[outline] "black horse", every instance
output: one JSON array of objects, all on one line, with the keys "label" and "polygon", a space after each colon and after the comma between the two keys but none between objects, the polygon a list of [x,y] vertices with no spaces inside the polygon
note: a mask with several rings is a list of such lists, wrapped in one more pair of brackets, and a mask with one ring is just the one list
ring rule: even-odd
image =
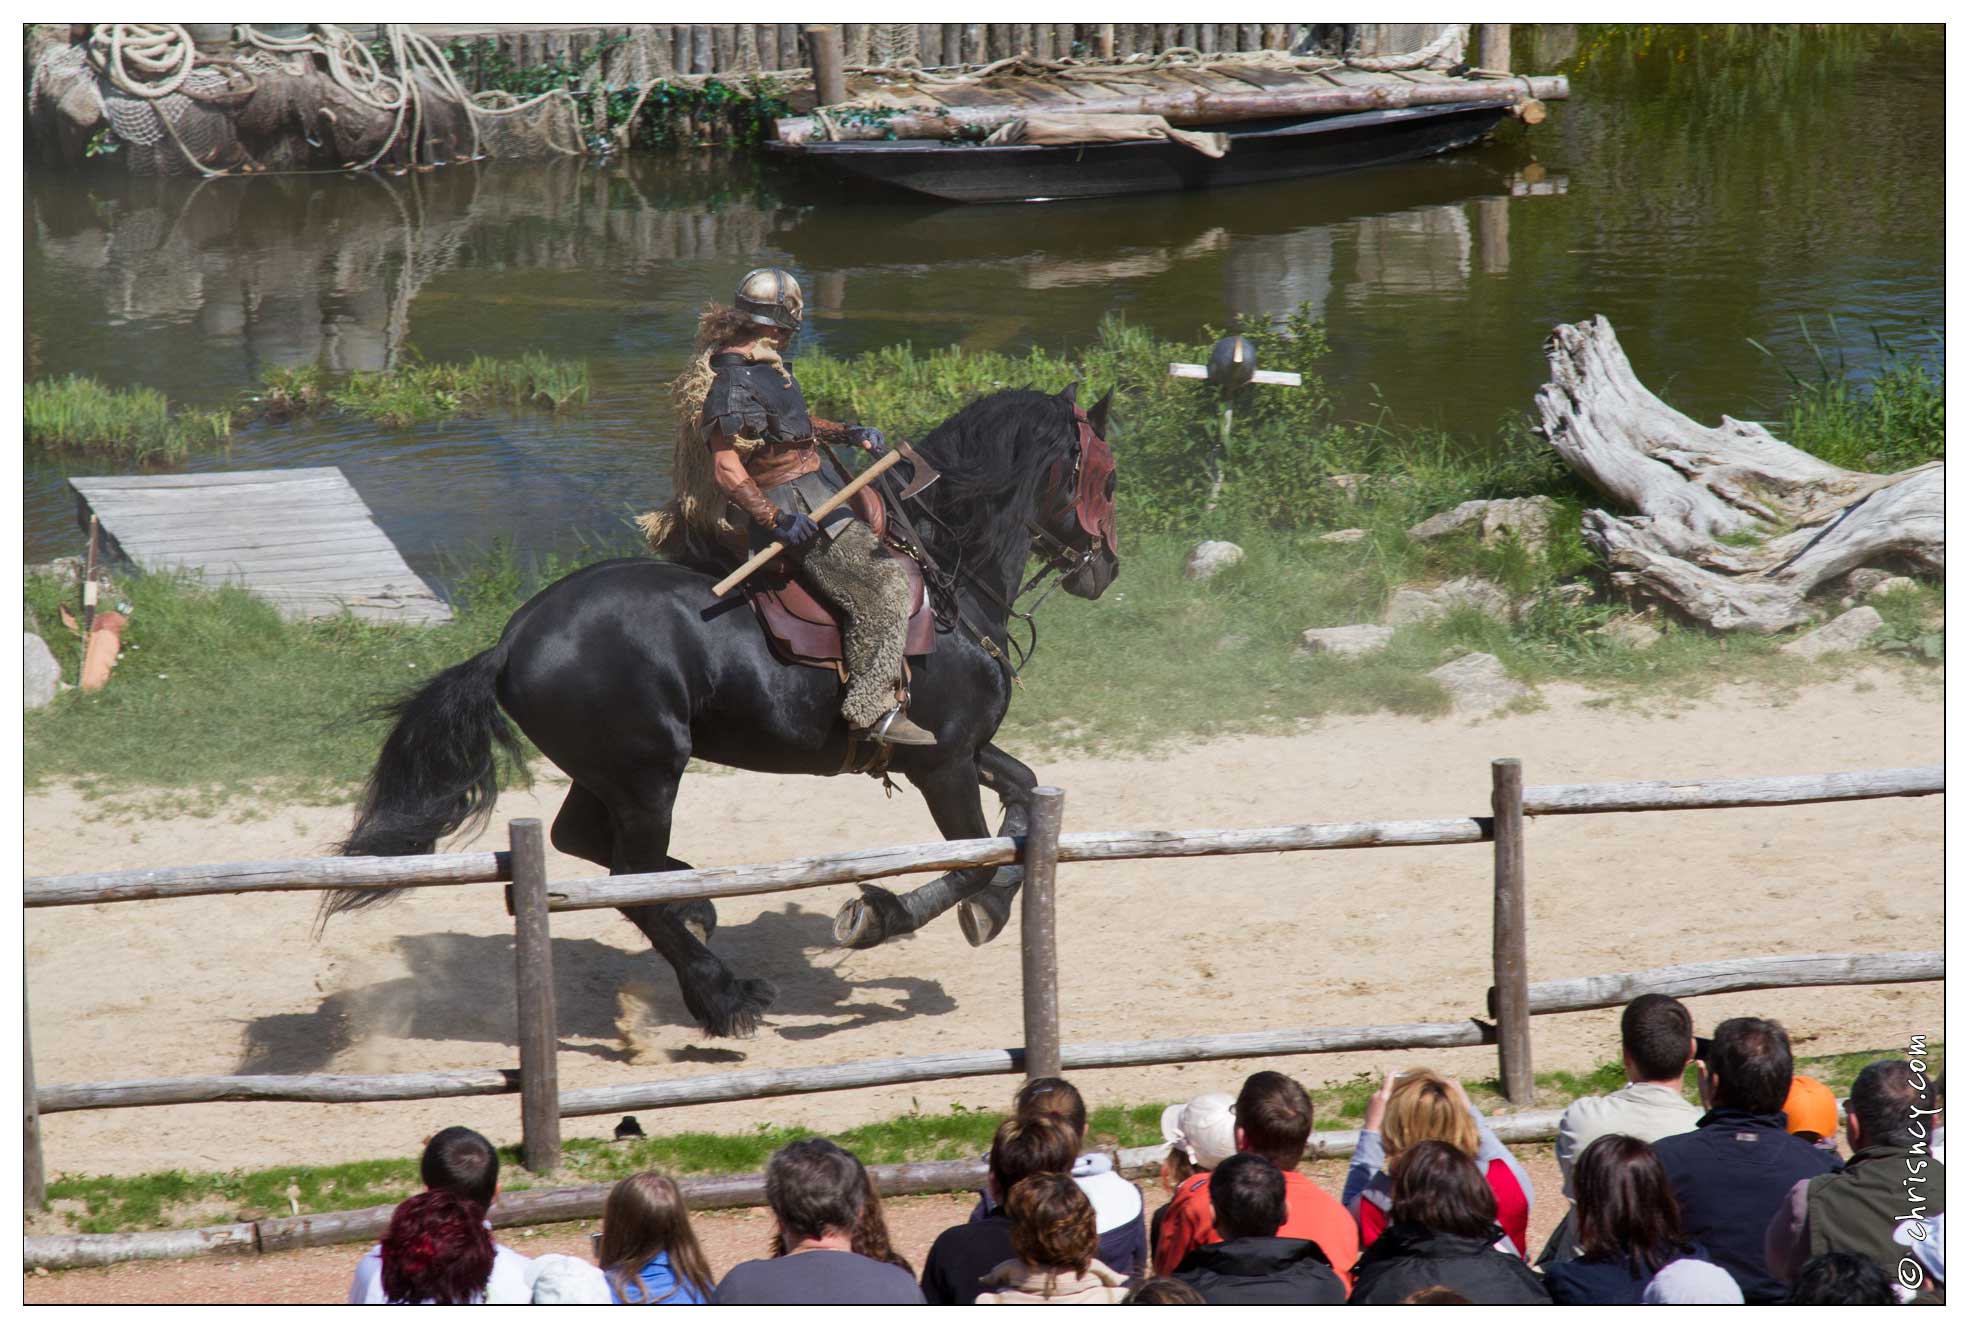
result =
[{"label": "black horse", "polygon": [[[830,775],[843,771],[851,755],[834,674],[780,662],[742,599],[712,595],[721,568],[636,557],[589,566],[547,587],[516,612],[494,647],[444,671],[390,708],[396,720],[365,790],[344,855],[430,854],[439,840],[490,815],[497,793],[497,749],[521,757],[515,724],[573,783],[551,830],[555,847],[623,875],[687,868],[668,853],[677,787],[691,756],[757,771]],[[1112,457],[1104,440],[1111,394],[1083,414],[1070,387],[1058,395],[1007,389],[972,403],[932,431],[917,448],[942,479],[910,502],[912,525],[946,587],[934,652],[912,662],[910,714],[938,738],[935,748],[895,748],[888,765],[922,792],[941,833],[952,839],[988,836],[980,786],[992,787],[1004,805],[1000,834],[1023,835],[1033,772],[991,743],[1009,705],[1013,680],[1008,625],[1037,538],[1068,593],[1096,599],[1116,577]],[[776,995],[770,981],[737,978],[707,946],[717,918],[710,900],[623,909],[676,972],[688,1011],[714,1036],[746,1036]],[[915,930],[960,902],[965,933],[975,946],[997,935],[1020,881],[1016,868],[953,871],[900,896],[867,883],[838,913],[833,930],[841,945],[861,948]],[[325,899],[323,916],[378,903],[393,892],[347,889]]]}]

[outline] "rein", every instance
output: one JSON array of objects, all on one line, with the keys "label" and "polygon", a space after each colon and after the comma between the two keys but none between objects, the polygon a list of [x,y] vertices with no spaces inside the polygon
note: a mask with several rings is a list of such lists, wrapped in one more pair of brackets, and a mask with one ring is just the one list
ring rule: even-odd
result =
[{"label": "rein", "polygon": [[[1037,610],[1062,583],[1092,560],[1096,547],[1092,541],[1086,551],[1077,551],[1029,519],[1025,524],[1039,546],[1044,566],[1015,591],[1009,601],[984,580],[964,567],[961,556],[947,572],[931,556],[903,508],[902,500],[888,475],[876,481],[905,540],[906,549],[924,567],[927,583],[934,591],[936,621],[940,630],[949,631],[960,625],[988,654],[1006,666],[1014,683],[1036,653],[1038,642]],[[1007,653],[961,610],[957,595],[959,581],[967,585],[1006,614]],[[955,546],[957,533],[919,497],[916,501],[921,514],[940,528]],[[1017,604],[1051,574],[1054,580],[1025,611]],[[1027,627],[1023,646],[1012,634],[1010,621],[1017,619]],[[1076,478],[1082,449],[1077,438],[1072,452]]]}]

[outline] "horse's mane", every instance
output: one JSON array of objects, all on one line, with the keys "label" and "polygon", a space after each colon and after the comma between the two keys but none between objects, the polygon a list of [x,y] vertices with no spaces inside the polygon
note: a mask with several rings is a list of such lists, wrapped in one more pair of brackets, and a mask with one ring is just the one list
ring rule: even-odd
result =
[{"label": "horse's mane", "polygon": [[920,497],[937,520],[918,523],[919,532],[939,562],[948,562],[965,550],[975,557],[996,548],[1031,517],[1051,460],[1065,454],[1076,438],[1071,406],[1061,398],[1031,389],[1009,389],[975,400],[933,430],[915,447],[942,477]]}]

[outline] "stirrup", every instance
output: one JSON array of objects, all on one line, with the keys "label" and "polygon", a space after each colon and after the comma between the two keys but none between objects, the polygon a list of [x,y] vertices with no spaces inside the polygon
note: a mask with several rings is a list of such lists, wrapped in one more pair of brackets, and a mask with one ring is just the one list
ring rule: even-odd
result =
[{"label": "stirrup", "polygon": [[935,736],[918,726],[905,715],[903,706],[898,704],[866,729],[858,732],[857,737],[876,744],[907,746],[936,746]]}]

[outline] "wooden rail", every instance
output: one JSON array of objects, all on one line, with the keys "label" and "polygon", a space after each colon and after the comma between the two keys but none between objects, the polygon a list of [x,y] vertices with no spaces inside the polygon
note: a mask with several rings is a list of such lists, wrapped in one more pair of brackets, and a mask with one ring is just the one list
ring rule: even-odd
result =
[{"label": "wooden rail", "polygon": [[[1533,984],[1528,991],[1531,1014],[1548,1014],[1622,1006],[1645,992],[1680,997],[1799,987],[1880,985],[1935,981],[1944,979],[1943,951],[1855,954],[1821,954],[1768,956],[1705,962]],[[1494,1007],[1497,991],[1492,988],[1489,999]]]}]

